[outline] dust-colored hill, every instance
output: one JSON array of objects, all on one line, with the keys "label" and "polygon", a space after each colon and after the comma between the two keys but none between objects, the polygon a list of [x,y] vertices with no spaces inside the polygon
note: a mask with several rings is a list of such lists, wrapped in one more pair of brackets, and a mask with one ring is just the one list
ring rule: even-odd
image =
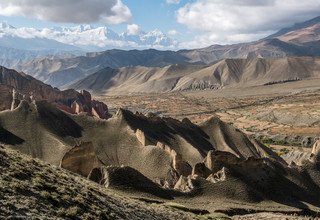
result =
[{"label": "dust-colored hill", "polygon": [[22,71],[44,82],[58,87],[62,87],[85,77],[106,67],[117,68],[128,66],[135,66],[139,65],[153,67],[162,67],[173,63],[184,64],[188,62],[187,58],[174,51],[160,51],[152,49],[143,51],[133,50],[129,51],[117,50],[113,50],[97,53],[90,53],[85,56],[76,57],[74,58],[58,59],[56,58],[52,59],[48,58],[23,61],[11,65],[10,67],[20,71]]},{"label": "dust-colored hill", "polygon": [[131,67],[116,69],[107,68],[85,78],[76,83],[71,85],[70,88],[89,90],[96,93],[103,93],[107,92],[112,93],[142,92],[146,93],[151,92],[161,92],[210,89],[217,89],[227,87],[241,87],[256,86],[308,79],[316,78],[320,78],[320,59],[309,57],[289,57],[291,58],[271,59],[262,58],[256,59],[226,59],[209,66],[201,65],[172,65],[161,68],[135,67]]},{"label": "dust-colored hill", "polygon": [[0,179],[1,183],[0,192],[0,218],[5,219],[88,219],[174,219],[192,219],[197,217],[191,213],[182,212],[168,208],[162,205],[147,205],[146,203],[121,196],[105,188],[100,187],[96,184],[68,171],[55,167],[8,149],[0,146],[0,168],[1,174]]},{"label": "dust-colored hill", "polygon": [[106,68],[79,81],[74,84],[70,85],[70,88],[76,88],[74,89],[85,88],[90,91],[97,92],[102,92],[106,91],[117,92],[166,92],[175,90],[176,85],[179,80],[187,75],[199,70],[203,68],[203,66],[189,65],[171,65],[162,68],[158,67],[144,67],[140,66],[134,67],[127,67],[116,69]]},{"label": "dust-colored hill", "polygon": [[278,38],[283,41],[288,42],[292,42],[298,44],[307,44],[307,43],[320,41],[320,25],[319,23],[312,26],[297,30],[298,31],[293,31],[279,37]]},{"label": "dust-colored hill", "polygon": [[[139,113],[135,114],[125,110],[119,110],[117,114],[107,120],[103,120],[82,115],[72,115],[64,112],[45,102],[28,103],[24,100],[16,110],[0,112],[1,129],[4,134],[12,134],[9,141],[6,135],[0,136],[0,142],[23,153],[39,158],[54,165],[59,165],[64,168],[80,174],[104,186],[135,197],[139,197],[143,195],[156,200],[165,201],[173,199],[183,207],[204,210],[202,213],[220,211],[231,215],[267,211],[316,216],[320,206],[319,195],[319,173],[317,156],[312,157],[300,166],[289,166],[276,154],[260,143],[248,137],[240,131],[216,118],[212,118],[204,123],[197,125],[192,123],[187,119],[180,121],[170,118],[160,118],[153,115],[145,116]],[[318,147],[315,147],[314,155],[318,155]]]},{"label": "dust-colored hill", "polygon": [[295,56],[319,56],[319,51],[310,50],[312,44],[309,46],[305,45],[305,46],[293,44],[289,42],[285,42],[278,39],[267,39],[254,42],[245,43],[229,45],[213,45],[205,48],[190,50],[183,50],[178,52],[193,62],[198,62],[202,61],[208,64],[215,62],[222,59],[234,59],[239,58],[243,59],[250,58],[281,58]]}]

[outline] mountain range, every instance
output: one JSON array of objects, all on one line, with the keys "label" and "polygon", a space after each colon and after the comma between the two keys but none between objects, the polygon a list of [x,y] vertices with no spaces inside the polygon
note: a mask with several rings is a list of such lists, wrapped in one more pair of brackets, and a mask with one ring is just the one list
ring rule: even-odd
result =
[{"label": "mountain range", "polygon": [[17,28],[3,21],[0,25],[0,46],[8,48],[12,48],[20,50],[35,51],[48,51],[48,55],[50,51],[60,52],[65,51],[73,52],[80,51],[100,51],[112,48],[132,49],[133,48],[175,48],[177,43],[176,41],[168,37],[162,32],[158,30],[154,30],[149,32],[140,31],[134,34],[127,32],[119,34],[109,28],[104,26],[100,27],[95,27],[88,25],[81,25],[73,27],[62,27],[46,28],[40,29],[23,27]]},{"label": "mountain range", "polygon": [[[169,51],[163,51],[154,49],[142,50],[120,50],[116,49],[98,52],[92,52],[81,56],[77,56],[65,54],[61,57],[57,56],[18,60],[9,60],[2,59],[2,65],[24,72],[50,85],[61,88],[71,88],[70,85],[80,88],[91,88],[84,82],[92,82],[93,78],[104,73],[103,79],[111,79],[115,72],[126,72],[127,79],[133,79],[138,76],[142,77],[146,72],[165,72],[172,65],[187,65],[181,69],[188,69],[186,72],[177,73],[180,77],[164,78],[153,76],[160,82],[172,80],[161,89],[154,89],[154,91],[166,91],[195,88],[218,88],[241,82],[241,80],[230,80],[229,77],[234,74],[233,79],[241,77],[243,73],[249,71],[252,77],[256,69],[263,69],[269,78],[249,77],[258,81],[247,83],[247,85],[255,85],[295,79],[303,79],[307,76],[316,76],[317,69],[311,70],[307,65],[318,63],[317,59],[286,59],[286,57],[320,56],[320,42],[319,38],[320,24],[320,16],[313,19],[282,30],[266,38],[253,42],[230,45],[213,45],[205,48],[189,50]],[[58,40],[75,37],[79,38],[79,44],[85,44],[81,39],[97,43],[101,42],[94,37],[100,37],[106,34],[114,39],[137,39],[124,33],[119,35],[106,28],[93,28],[89,26],[79,26],[75,28],[59,28],[47,30],[48,33],[60,33],[59,37],[53,37]],[[169,42],[170,40],[163,36],[162,41],[155,38],[138,38],[154,42]],[[181,84],[176,84],[181,77],[188,78],[183,87],[175,88]],[[196,71],[191,74],[188,68],[195,69],[200,68],[204,69],[201,74]],[[4,24],[2,29],[11,30],[20,30]],[[292,71],[307,71],[298,75],[290,75]],[[110,82],[106,82],[106,86],[101,87],[111,89]],[[134,85],[140,85],[141,81],[130,82]],[[133,66],[142,66],[151,68],[130,68]],[[274,71],[279,71],[278,67],[283,76],[275,73],[271,76]],[[278,61],[268,58],[283,58]],[[133,89],[142,92],[145,90],[137,88]],[[159,36],[154,33],[147,36]],[[116,70],[104,70],[108,67]],[[124,82],[122,78],[122,83],[116,86],[121,86]],[[165,67],[163,70],[156,69]],[[295,65],[299,68],[293,69]],[[36,29],[32,29],[31,34]],[[203,75],[203,71],[208,72]],[[145,79],[143,83],[149,81]]]},{"label": "mountain range", "polygon": [[[176,119],[148,114],[134,113],[120,108],[117,113],[107,120],[89,117],[83,114],[70,114],[45,101],[32,101],[22,100],[20,105],[13,109],[0,112],[0,143],[6,146],[0,148],[0,168],[6,175],[1,175],[1,181],[8,187],[8,180],[12,180],[12,191],[1,189],[1,195],[11,202],[10,195],[28,195],[25,201],[34,200],[40,193],[41,199],[45,205],[52,204],[48,210],[46,215],[65,215],[60,211],[56,214],[56,207],[70,208],[64,201],[75,202],[71,198],[79,194],[63,197],[69,190],[63,187],[57,188],[62,183],[66,184],[70,182],[80,192],[88,192],[88,198],[93,199],[97,194],[89,194],[90,187],[82,187],[77,184],[85,178],[97,187],[99,183],[102,193],[106,187],[108,194],[99,193],[111,200],[116,195],[125,195],[151,203],[161,204],[170,202],[181,204],[184,211],[192,210],[196,213],[204,214],[220,212],[232,215],[259,212],[278,212],[319,217],[319,171],[320,154],[318,141],[300,166],[293,163],[289,164],[272,150],[256,140],[216,117],[212,117],[196,125],[186,118],[181,121]],[[53,185],[52,180],[34,179],[41,173],[34,165],[41,166],[39,162],[7,149],[9,148],[62,168],[56,172],[47,165],[41,176],[53,176],[55,183],[58,179],[59,185]],[[25,215],[35,209],[28,203],[24,203],[25,211],[17,213]],[[12,213],[13,207],[20,206],[21,200],[1,212]],[[81,208],[74,216],[82,216]],[[113,202],[115,208],[122,203]],[[65,170],[79,175],[67,174]],[[91,204],[92,200],[88,200],[85,205]],[[85,211],[87,206],[79,205]],[[132,219],[131,216],[118,219]],[[100,209],[91,207],[90,211]],[[19,160],[13,160],[17,156]],[[229,207],[235,207],[234,211]],[[124,196],[122,202],[126,201]],[[81,193],[81,197],[86,195]]]},{"label": "mountain range", "polygon": [[[302,119],[297,119],[296,115],[278,114],[284,120],[304,121],[317,114],[318,106],[316,93],[307,93],[313,88],[307,86],[305,103],[296,101],[303,98],[299,88],[290,94],[289,103],[281,102],[284,96],[239,97],[211,99],[197,97],[191,98],[180,92],[182,102],[172,93],[163,95],[170,97],[170,103],[159,93],[196,90],[213,90],[230,87],[263,86],[301,80],[309,81],[320,78],[319,17],[280,31],[273,35],[255,42],[230,45],[215,45],[205,48],[191,50],[167,51],[153,49],[141,50],[122,50],[116,49],[100,51],[96,48],[105,47],[103,38],[106,34],[118,40],[129,39],[145,44],[153,43],[166,45],[165,37],[152,38],[160,33],[144,34],[151,38],[136,37],[126,34],[119,35],[106,28],[101,28],[101,33],[91,26],[80,26],[76,28],[57,28],[48,30],[20,29],[2,23],[2,48],[10,54],[10,59],[4,54],[1,62],[15,69],[0,66],[0,218],[80,219],[259,219],[260,214],[271,220],[269,213],[289,214],[288,219],[298,219],[303,216],[320,218],[320,140],[303,135],[310,149],[287,146],[270,138],[256,139],[254,123],[266,132],[266,126],[271,129],[277,128],[276,105],[289,114],[290,106],[300,113]],[[102,93],[157,93],[149,98],[129,96],[122,102],[133,103],[152,109],[156,101],[166,108],[172,105],[176,109],[180,108],[183,113],[181,120],[149,111],[145,114],[120,108],[111,115],[107,105],[92,98],[90,91],[98,95]],[[225,120],[232,115],[247,126],[247,130]],[[203,116],[200,121],[182,117],[189,116],[189,108],[195,109],[197,116]],[[280,127],[290,130],[306,128],[282,123]],[[263,119],[263,124],[250,117],[248,113]],[[98,51],[82,54],[89,47]],[[292,152],[289,156],[280,157],[285,152]],[[312,128],[316,128],[318,122],[312,122]],[[50,36],[56,34],[53,39],[39,36]],[[78,36],[77,45],[71,44]],[[224,102],[233,103],[228,108]],[[311,108],[310,112],[305,112],[304,108]],[[244,107],[238,111],[234,106]],[[254,87],[255,92],[263,87]],[[118,101],[122,96],[113,96]],[[266,108],[267,114],[259,109]],[[12,47],[16,43],[21,48]],[[211,110],[221,108],[219,112]]]},{"label": "mountain range", "polygon": [[309,79],[320,78],[320,58],[306,57],[291,57],[278,59],[270,58],[240,59],[224,59],[212,65],[192,65],[176,64],[163,67],[145,67],[139,66],[129,67],[125,67],[117,69],[112,69],[108,67],[73,84],[69,87],[79,90],[84,89],[97,93],[107,93],[148,92],[155,93],[162,92],[216,89],[231,87],[239,87],[258,86]]}]

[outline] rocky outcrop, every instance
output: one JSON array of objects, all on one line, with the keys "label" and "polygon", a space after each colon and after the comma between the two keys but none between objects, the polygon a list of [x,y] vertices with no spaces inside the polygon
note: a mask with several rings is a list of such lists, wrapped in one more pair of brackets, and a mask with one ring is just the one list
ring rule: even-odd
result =
[{"label": "rocky outcrop", "polygon": [[90,142],[86,142],[74,147],[66,153],[61,162],[61,167],[68,170],[81,175],[85,177],[88,177],[91,171],[95,168],[99,166],[100,164],[96,155],[94,145]]},{"label": "rocky outcrop", "polygon": [[238,158],[234,155],[228,152],[216,151],[209,151],[204,161],[205,166],[213,173],[215,173],[222,169],[225,165],[234,165],[239,164],[242,160]]},{"label": "rocky outcrop", "polygon": [[182,192],[188,192],[192,191],[192,190],[194,187],[192,181],[191,176],[186,177],[181,175],[179,179],[176,183],[174,187],[174,189]]},{"label": "rocky outcrop", "polygon": [[2,67],[0,67],[0,90],[1,94],[0,101],[0,110],[4,110],[9,109],[13,110],[18,107],[21,100],[24,100],[28,102],[35,101],[41,101],[45,100],[55,105],[59,108],[71,114],[78,114],[84,112],[91,116],[93,116],[105,119],[109,118],[108,107],[103,103],[92,99],[91,94],[88,92],[83,90],[80,92],[70,89],[69,90],[61,91],[31,77],[23,73],[19,73],[13,70]]},{"label": "rocky outcrop", "polygon": [[210,174],[206,179],[206,180],[211,182],[213,183],[222,182],[220,181],[225,181],[226,179],[226,169],[224,166],[221,170],[213,174]]},{"label": "rocky outcrop", "polygon": [[314,143],[312,151],[312,154],[316,155],[320,153],[320,140],[318,140]]},{"label": "rocky outcrop", "polygon": [[102,102],[98,102],[100,101],[93,100],[91,95],[88,91],[82,90],[81,90],[77,97],[77,98],[71,105],[71,109],[73,114],[79,114],[84,112],[91,116],[94,116],[99,118],[106,119],[110,117],[110,115],[108,112],[108,107]]},{"label": "rocky outcrop", "polygon": [[319,163],[320,161],[320,140],[318,140],[314,143],[312,151],[312,158],[313,162]]},{"label": "rocky outcrop", "polygon": [[139,142],[144,146],[152,145],[151,141],[148,140],[150,139],[148,139],[143,131],[139,129],[137,129],[136,132],[136,136]]},{"label": "rocky outcrop", "polygon": [[157,144],[156,146],[160,148],[169,154],[172,158],[172,166],[173,168],[177,173],[180,177],[180,175],[185,176],[185,177],[190,175],[192,171],[192,167],[187,161],[183,160],[182,156],[181,154],[177,154],[175,150],[171,149],[171,147],[161,142],[157,142]]},{"label": "rocky outcrop", "polygon": [[173,164],[172,162],[173,167],[177,172],[180,175],[185,176],[189,176],[191,174],[192,170],[192,169],[191,165],[187,162],[183,160],[181,155],[175,153],[173,156]]},{"label": "rocky outcrop", "polygon": [[[162,189],[159,185],[152,181],[135,169],[127,166],[110,166],[106,167],[103,167],[102,172],[103,179],[99,182],[106,187],[108,187],[125,190],[126,191],[132,191],[132,190],[144,193],[149,193],[157,196],[163,198],[170,199],[172,198],[169,192],[164,189]],[[98,172],[98,176],[100,171],[93,171]],[[92,176],[91,178],[93,178],[93,174]]]},{"label": "rocky outcrop", "polygon": [[203,178],[207,178],[212,172],[209,168],[208,169],[204,163],[198,163],[193,167],[192,171],[192,175],[196,175],[201,177]]}]

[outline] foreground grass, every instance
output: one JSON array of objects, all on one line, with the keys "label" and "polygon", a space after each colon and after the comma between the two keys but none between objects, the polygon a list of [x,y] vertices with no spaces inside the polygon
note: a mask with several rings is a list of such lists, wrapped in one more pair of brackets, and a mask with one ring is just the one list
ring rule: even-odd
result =
[{"label": "foreground grass", "polygon": [[9,218],[27,218],[58,219],[192,219],[197,218],[194,214],[172,209],[165,206],[153,205],[149,205],[143,202],[117,195],[111,191],[67,171],[52,166],[0,146],[0,219]]}]

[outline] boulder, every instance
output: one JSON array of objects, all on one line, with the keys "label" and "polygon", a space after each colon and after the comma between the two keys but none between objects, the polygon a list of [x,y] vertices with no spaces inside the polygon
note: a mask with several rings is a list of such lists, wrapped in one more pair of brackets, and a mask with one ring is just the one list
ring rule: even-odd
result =
[{"label": "boulder", "polygon": [[231,165],[235,165],[239,164],[242,160],[234,155],[234,154],[228,152],[218,151],[209,151],[205,159],[204,158],[204,163],[209,170],[211,170],[211,172],[215,173],[222,169],[222,167]]},{"label": "boulder", "polygon": [[90,142],[86,142],[84,143],[79,144],[81,145],[76,146],[67,152],[62,159],[60,166],[63,168],[86,177],[87,177],[94,168],[99,167],[100,164],[96,154],[95,149],[92,143]]}]

